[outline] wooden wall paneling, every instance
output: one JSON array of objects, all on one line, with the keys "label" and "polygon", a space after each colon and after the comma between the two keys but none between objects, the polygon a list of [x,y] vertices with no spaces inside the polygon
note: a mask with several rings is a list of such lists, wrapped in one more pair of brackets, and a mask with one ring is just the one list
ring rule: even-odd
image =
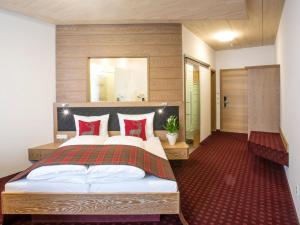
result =
[{"label": "wooden wall paneling", "polygon": [[271,66],[247,67],[248,73],[248,106],[249,104],[248,113],[248,131],[255,131],[276,132],[280,132],[280,69],[278,65]]},{"label": "wooden wall paneling", "polygon": [[68,35],[72,36],[78,34],[79,31],[81,35],[102,34],[117,34],[121,35],[128,34],[147,34],[160,33],[174,34],[178,33],[181,29],[177,24],[167,24],[137,24],[133,25],[129,24],[123,24],[107,25],[103,24],[104,25],[57,25],[57,34],[59,35],[63,34],[64,35]]},{"label": "wooden wall paneling", "polygon": [[86,102],[88,98],[88,57],[149,57],[149,101],[183,101],[182,43],[181,36],[181,24],[139,24],[137,25],[77,25],[57,26],[56,38],[57,46],[56,58],[57,64],[56,75],[57,85],[57,102]]}]

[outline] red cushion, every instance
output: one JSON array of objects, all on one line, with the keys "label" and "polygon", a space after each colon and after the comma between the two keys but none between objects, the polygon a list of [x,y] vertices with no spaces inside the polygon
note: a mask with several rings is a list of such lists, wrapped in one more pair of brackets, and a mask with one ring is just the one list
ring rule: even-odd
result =
[{"label": "red cushion", "polygon": [[125,135],[128,136],[133,136],[143,138],[141,139],[146,140],[146,119],[140,120],[126,120],[126,119],[124,120],[125,126]]},{"label": "red cushion", "polygon": [[89,122],[87,122],[79,120],[79,136],[86,135],[99,135],[100,129],[100,120]]}]

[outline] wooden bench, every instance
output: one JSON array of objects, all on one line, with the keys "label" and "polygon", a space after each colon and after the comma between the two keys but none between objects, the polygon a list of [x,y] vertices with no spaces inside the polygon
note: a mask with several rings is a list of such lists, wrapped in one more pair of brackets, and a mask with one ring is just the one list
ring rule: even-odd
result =
[{"label": "wooden bench", "polygon": [[248,149],[252,151],[254,154],[258,156],[272,161],[279,164],[288,166],[288,152],[283,141],[281,136],[280,133],[261,132],[255,131],[251,131],[250,134],[248,142]]}]

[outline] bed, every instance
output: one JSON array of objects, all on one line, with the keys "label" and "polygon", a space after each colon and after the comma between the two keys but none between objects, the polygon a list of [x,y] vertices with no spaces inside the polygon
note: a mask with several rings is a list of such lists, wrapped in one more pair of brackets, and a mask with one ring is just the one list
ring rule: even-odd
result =
[{"label": "bed", "polygon": [[[178,214],[183,224],[187,224],[180,210],[180,195],[176,181],[165,179],[146,173],[143,178],[129,181],[123,180],[119,182],[98,182],[98,177],[91,182],[87,179],[86,174],[76,178],[74,182],[66,182],[62,179],[49,182],[46,180],[36,180],[28,179],[28,175],[12,181],[6,184],[4,192],[1,193],[2,197],[2,212],[4,216],[4,225],[6,222],[5,217],[12,215],[28,214],[33,215],[150,215],[173,214]],[[158,158],[162,158],[166,160],[167,158],[158,137],[153,137],[143,141],[143,147],[146,153]],[[87,139],[87,137],[83,137],[82,140],[75,138],[70,139],[67,143],[63,144],[61,148],[68,148],[72,146],[92,146],[96,145],[103,146],[108,145],[112,146],[116,143],[110,143],[106,144],[107,140],[102,140],[98,143]],[[126,142],[128,145],[135,148],[141,148],[134,144]]]}]

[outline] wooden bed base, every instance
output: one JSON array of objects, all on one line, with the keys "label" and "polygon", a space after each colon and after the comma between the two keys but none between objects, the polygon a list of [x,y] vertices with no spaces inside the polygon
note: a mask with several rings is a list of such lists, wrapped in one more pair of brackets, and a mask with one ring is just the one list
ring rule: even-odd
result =
[{"label": "wooden bed base", "polygon": [[182,224],[186,225],[188,224],[181,213],[180,206],[180,196],[179,192],[163,193],[67,193],[27,192],[1,192],[2,206],[2,212],[4,216],[9,215],[92,215],[133,215],[168,214],[178,214]]}]

